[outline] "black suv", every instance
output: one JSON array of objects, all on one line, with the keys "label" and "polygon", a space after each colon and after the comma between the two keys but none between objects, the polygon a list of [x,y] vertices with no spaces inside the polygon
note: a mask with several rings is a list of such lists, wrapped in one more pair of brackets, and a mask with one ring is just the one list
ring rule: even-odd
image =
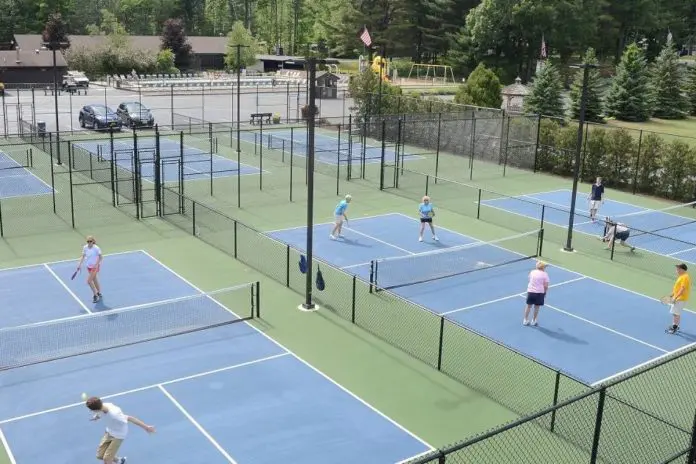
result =
[{"label": "black suv", "polygon": [[115,112],[110,108],[101,104],[85,105],[80,111],[79,116],[79,122],[82,129],[87,127],[98,130],[102,130],[112,128],[115,130],[121,130],[122,126],[121,120]]},{"label": "black suv", "polygon": [[117,109],[117,113],[119,117],[124,125],[131,128],[142,127],[153,127],[155,122],[150,109],[138,102],[122,102]]}]

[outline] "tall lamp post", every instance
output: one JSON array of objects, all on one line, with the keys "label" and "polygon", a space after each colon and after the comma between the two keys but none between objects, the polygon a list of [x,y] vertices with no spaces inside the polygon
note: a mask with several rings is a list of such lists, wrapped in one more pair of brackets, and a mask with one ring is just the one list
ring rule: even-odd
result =
[{"label": "tall lamp post", "polygon": [[241,147],[240,143],[241,135],[241,125],[240,127],[241,115],[240,105],[241,97],[241,48],[249,48],[249,45],[236,44],[230,46],[236,49],[236,55],[237,97],[236,108],[237,116],[236,120],[237,142],[236,146],[238,170],[237,181],[237,188],[238,208],[241,208]]},{"label": "tall lamp post", "polygon": [[572,240],[576,203],[576,199],[580,173],[581,155],[583,139],[583,128],[585,121],[585,116],[587,99],[588,81],[589,73],[590,69],[599,67],[593,64],[585,63],[583,64],[570,67],[577,69],[583,69],[582,91],[581,96],[576,149],[574,167],[574,172],[571,201],[569,219],[567,241],[563,251],[569,252],[573,252]]},{"label": "tall lamp post", "polygon": [[57,56],[57,51],[62,50],[68,47],[70,43],[53,40],[55,41],[51,41],[43,42],[42,45],[52,51],[53,61],[53,85],[54,105],[55,115],[56,137],[56,158],[58,166],[62,164],[61,157],[59,134],[59,121],[58,98],[58,79]]}]

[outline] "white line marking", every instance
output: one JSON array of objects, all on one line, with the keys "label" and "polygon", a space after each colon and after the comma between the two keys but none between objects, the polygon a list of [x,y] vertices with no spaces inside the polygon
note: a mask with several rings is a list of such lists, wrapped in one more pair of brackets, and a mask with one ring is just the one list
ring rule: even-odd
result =
[{"label": "white line marking", "polygon": [[[276,345],[290,354],[299,361],[331,383],[384,419],[402,431],[432,450],[436,449],[431,445],[395,421],[355,394],[309,363],[262,331],[246,321],[243,323],[246,324]],[[182,281],[201,293],[205,293],[199,288],[170,268],[144,250],[140,250],[145,254]],[[240,319],[241,317],[217,301],[213,299],[211,300]]]},{"label": "white line marking", "polygon": [[370,239],[388,246],[406,253],[410,255],[415,255],[416,253],[410,251],[377,238],[365,233],[357,231],[357,230],[350,228],[346,229],[352,232],[363,236]]},{"label": "white line marking", "polygon": [[[40,182],[47,187],[48,187],[51,192],[53,191],[52,187],[40,178],[33,173],[26,167],[23,166],[11,157],[5,153],[0,150],[0,154],[3,155],[7,156],[7,160],[8,159],[15,163],[17,168],[20,168],[24,170],[26,174],[35,178]],[[6,176],[9,177],[20,177],[20,176]],[[25,177],[26,176],[22,176],[21,177]]]},{"label": "white line marking", "polygon": [[0,441],[2,444],[7,454],[9,460],[11,464],[16,464],[16,460],[13,454],[4,434],[0,428]]},{"label": "white line marking", "polygon": [[201,433],[231,464],[237,464],[236,462],[217,442],[187,411],[162,385],[158,385],[158,389],[172,402],[175,406]]},{"label": "white line marking", "polygon": [[670,257],[695,250],[696,250],[696,247],[693,247],[685,249],[679,251],[666,254],[666,256],[670,256]]},{"label": "white line marking", "polygon": [[[352,219],[348,222],[354,222],[358,221],[378,218],[385,217],[396,214],[397,213],[390,213],[388,214],[380,214],[365,216],[357,218]],[[303,225],[301,226],[297,226],[279,229],[265,231],[263,234],[267,235],[269,234],[300,229],[304,229],[308,226]],[[335,224],[335,221],[329,221],[331,222],[315,223],[314,226],[318,226],[331,225]]]},{"label": "white line marking", "polygon": [[[507,296],[477,304],[453,310],[441,313],[439,315],[447,315],[458,312],[476,308],[518,297],[522,297],[526,295],[526,292],[522,292],[517,294]],[[552,288],[587,279],[584,275],[580,277],[550,285],[549,288]]]},{"label": "white line marking", "polygon": [[[511,198],[526,198],[531,199],[536,201],[533,202],[537,204],[548,205],[553,208],[555,206],[562,209],[563,212],[570,213],[570,209],[568,205],[563,204],[554,202],[541,198],[534,196],[537,194],[526,194],[524,195],[520,195]],[[589,210],[584,209],[582,208],[578,208],[576,203],[576,211],[578,211],[589,214]]]},{"label": "white line marking", "polygon": [[[270,356],[220,368],[175,379],[129,390],[101,397],[103,399],[107,399],[119,397],[163,386],[177,383],[235,369],[268,361],[288,355],[291,353],[282,353]],[[84,402],[79,402],[66,405],[45,410],[14,417],[0,421],[0,425],[59,411],[79,406],[84,406]]]},{"label": "white line marking", "polygon": [[[606,201],[622,204],[629,206],[633,208],[639,209],[642,211],[637,211],[633,213],[626,213],[629,214],[636,214],[644,212],[658,212],[663,213],[660,209],[651,208],[640,206],[630,203],[623,201],[612,199],[607,199]],[[685,206],[681,203],[670,203],[668,207],[673,207],[676,209],[680,206]],[[693,220],[693,218],[677,215],[669,213],[664,213],[673,216]],[[571,192],[572,195],[572,190],[564,189],[560,189],[557,191],[562,191]]]},{"label": "white line marking", "polygon": [[591,384],[591,387],[595,387],[599,385],[603,384],[616,378],[638,369],[675,354],[681,352],[686,351],[690,349],[694,346],[696,346],[696,342],[694,342],[679,348],[671,352],[665,353],[656,357],[650,359],[644,362],[602,379]]},{"label": "white line marking", "polygon": [[397,462],[397,463],[394,464],[404,464],[412,461],[416,459],[427,455],[433,452],[435,450],[428,450],[423,452],[407,458]]},{"label": "white line marking", "polygon": [[43,264],[44,267],[58,282],[78,303],[87,313],[92,314],[92,312],[75,294],[60,278],[49,266],[48,264]]},{"label": "white line marking", "polygon": [[582,321],[626,338],[649,347],[664,353],[670,353],[670,351],[648,343],[636,338],[632,337],[628,335],[605,326],[584,318],[563,310],[555,306],[546,304],[545,306],[551,309]]},{"label": "white line marking", "polygon": [[[45,263],[31,264],[12,267],[5,268],[1,268],[0,272],[10,271],[30,268],[33,267],[40,267],[45,265],[58,264],[73,261],[78,261],[74,258],[70,258],[68,259],[58,260]],[[102,256],[106,257],[127,254],[132,254],[143,253],[139,250],[131,250],[127,251],[105,254]]]},{"label": "white line marking", "polygon": [[342,270],[365,266],[371,264],[371,262],[362,262],[364,263],[359,263],[341,267]]}]

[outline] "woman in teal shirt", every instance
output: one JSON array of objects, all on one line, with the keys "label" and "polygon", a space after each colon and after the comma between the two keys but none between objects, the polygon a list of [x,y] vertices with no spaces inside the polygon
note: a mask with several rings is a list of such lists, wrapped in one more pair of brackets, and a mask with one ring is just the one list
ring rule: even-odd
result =
[{"label": "woman in teal shirt", "polygon": [[423,234],[425,229],[425,225],[428,224],[432,233],[433,240],[438,241],[435,231],[433,220],[434,214],[435,216],[434,208],[428,196],[424,196],[422,199],[422,203],[419,206],[420,225],[419,240],[421,243],[423,240]]}]

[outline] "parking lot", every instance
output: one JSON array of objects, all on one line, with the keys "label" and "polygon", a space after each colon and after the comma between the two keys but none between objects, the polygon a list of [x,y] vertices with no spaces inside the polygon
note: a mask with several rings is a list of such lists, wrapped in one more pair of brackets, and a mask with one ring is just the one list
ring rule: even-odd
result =
[{"label": "parking lot", "polygon": [[[80,108],[89,104],[105,104],[115,110],[120,103],[126,101],[138,101],[152,109],[157,124],[168,127],[172,122],[172,112],[210,122],[225,122],[236,120],[236,93],[229,89],[215,89],[203,88],[187,90],[178,90],[173,95],[166,89],[157,93],[129,91],[92,84],[85,94],[74,94],[62,93],[57,96],[59,131],[76,131],[81,130],[78,120]],[[19,132],[19,118],[28,121],[45,122],[47,131],[56,131],[55,99],[51,91],[38,88],[33,91],[7,89],[0,105],[0,134],[15,134]],[[301,118],[300,108],[306,104],[307,98],[306,88],[300,87],[278,87],[274,90],[247,88],[241,96],[240,111],[242,121],[248,121],[251,113],[271,113],[280,115],[281,120]],[[319,100],[320,117],[335,118],[348,115],[353,104],[352,100],[343,97],[343,92],[339,92],[339,98],[334,100]]]}]

